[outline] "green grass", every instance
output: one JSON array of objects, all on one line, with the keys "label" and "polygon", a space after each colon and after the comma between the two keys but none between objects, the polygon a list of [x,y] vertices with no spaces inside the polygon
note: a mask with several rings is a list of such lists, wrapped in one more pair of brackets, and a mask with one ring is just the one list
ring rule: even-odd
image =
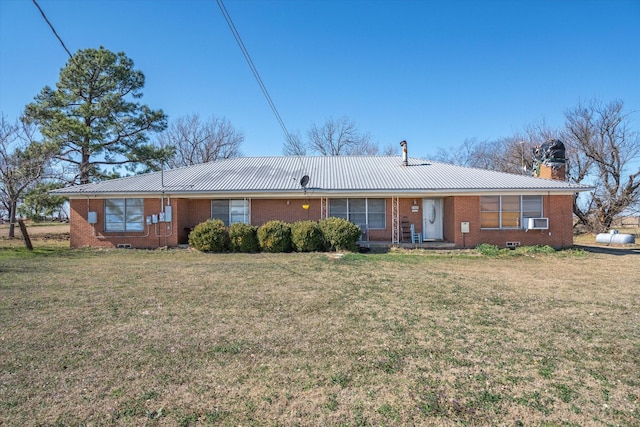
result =
[{"label": "green grass", "polygon": [[640,425],[640,319],[640,263],[636,254],[609,255],[575,251],[527,253],[523,256],[486,256],[474,251],[401,251],[378,254],[228,254],[210,255],[191,251],[79,250],[42,246],[31,252],[16,247],[0,250],[0,425],[336,425]]}]

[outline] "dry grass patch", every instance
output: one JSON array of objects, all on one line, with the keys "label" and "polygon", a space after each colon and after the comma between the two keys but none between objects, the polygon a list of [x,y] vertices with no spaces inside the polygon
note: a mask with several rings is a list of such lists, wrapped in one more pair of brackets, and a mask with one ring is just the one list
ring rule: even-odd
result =
[{"label": "dry grass patch", "polygon": [[[59,248],[69,248],[70,230],[68,223],[34,223],[27,221],[27,228],[30,238],[34,247],[38,247],[46,249]],[[9,223],[0,224],[0,248],[24,248],[25,244],[21,232],[20,228],[16,223],[14,233],[16,238],[8,239],[9,231]]]},{"label": "dry grass patch", "polygon": [[501,258],[482,257],[470,252],[439,253],[418,251],[333,257],[324,254],[210,255],[184,250],[156,251],[116,250],[35,250],[0,249],[0,415],[7,424],[114,425],[445,425],[468,424],[499,425],[639,425],[640,373],[640,265],[637,255],[605,255],[572,251],[554,254]]}]

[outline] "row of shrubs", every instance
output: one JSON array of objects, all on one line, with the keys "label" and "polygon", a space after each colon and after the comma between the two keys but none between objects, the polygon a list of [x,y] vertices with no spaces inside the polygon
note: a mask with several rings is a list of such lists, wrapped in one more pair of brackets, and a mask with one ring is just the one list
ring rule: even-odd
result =
[{"label": "row of shrubs", "polygon": [[341,250],[357,250],[356,244],[361,234],[360,227],[344,219],[331,217],[318,222],[312,221],[299,221],[292,224],[276,220],[268,222],[259,227],[240,223],[235,223],[227,228],[221,220],[212,219],[197,225],[189,235],[189,245],[197,250],[205,252],[241,252],[250,253],[262,251],[267,252],[307,252]]}]

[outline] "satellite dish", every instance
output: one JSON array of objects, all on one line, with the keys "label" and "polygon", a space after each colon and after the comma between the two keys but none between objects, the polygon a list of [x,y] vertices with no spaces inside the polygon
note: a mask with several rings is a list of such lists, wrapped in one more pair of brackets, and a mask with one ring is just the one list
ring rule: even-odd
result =
[{"label": "satellite dish", "polygon": [[304,188],[308,185],[309,181],[309,177],[308,175],[304,175],[301,179],[300,181],[300,185]]}]

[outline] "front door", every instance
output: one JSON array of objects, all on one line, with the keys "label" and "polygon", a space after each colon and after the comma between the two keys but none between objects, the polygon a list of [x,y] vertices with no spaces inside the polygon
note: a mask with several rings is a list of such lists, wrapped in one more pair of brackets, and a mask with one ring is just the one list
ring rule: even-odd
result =
[{"label": "front door", "polygon": [[423,199],[423,240],[443,240],[443,206],[442,199]]}]

